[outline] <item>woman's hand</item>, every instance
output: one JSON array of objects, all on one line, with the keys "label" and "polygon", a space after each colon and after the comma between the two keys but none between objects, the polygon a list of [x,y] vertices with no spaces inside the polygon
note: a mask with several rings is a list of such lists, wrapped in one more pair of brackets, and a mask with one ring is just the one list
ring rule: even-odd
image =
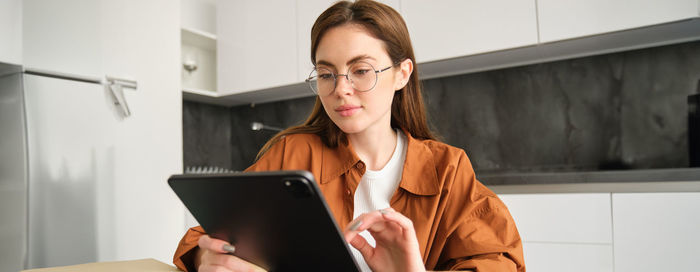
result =
[{"label": "woman's hand", "polygon": [[255,271],[265,271],[265,270],[255,265],[230,254],[228,253],[233,253],[234,248],[226,242],[222,240],[212,238],[207,235],[202,235],[198,241],[199,249],[195,257],[195,266],[199,272],[204,272],[217,271],[215,272],[242,271],[248,272]]},{"label": "woman's hand", "polygon": [[[426,271],[419,251],[419,247],[414,228],[411,220],[390,208],[382,210],[366,213],[361,215],[350,223],[348,228],[344,233],[345,239],[360,252],[369,266],[374,271]],[[367,229],[376,241],[376,247],[373,248],[363,237],[357,234]]]}]

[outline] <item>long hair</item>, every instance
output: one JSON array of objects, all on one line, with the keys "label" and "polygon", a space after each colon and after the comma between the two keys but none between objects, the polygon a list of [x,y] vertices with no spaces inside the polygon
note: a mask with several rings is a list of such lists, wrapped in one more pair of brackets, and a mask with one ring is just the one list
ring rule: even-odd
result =
[{"label": "long hair", "polygon": [[[311,62],[316,63],[315,54],[320,41],[323,36],[329,29],[346,24],[352,24],[360,26],[376,38],[383,41],[385,49],[394,64],[409,59],[413,62],[414,69],[407,83],[401,91],[395,91],[391,108],[391,126],[405,130],[418,139],[436,139],[427,122],[415,57],[406,25],[400,14],[390,7],[384,4],[369,0],[359,0],[355,2],[341,1],[336,3],[327,9],[316,19],[311,31]],[[312,112],[303,124],[287,128],[274,136],[262,147],[257,156],[258,159],[273,145],[286,135],[301,133],[310,133],[317,134],[326,146],[334,148],[341,144],[347,144],[347,138],[344,132],[334,124],[323,108],[320,98],[317,97]]]}]

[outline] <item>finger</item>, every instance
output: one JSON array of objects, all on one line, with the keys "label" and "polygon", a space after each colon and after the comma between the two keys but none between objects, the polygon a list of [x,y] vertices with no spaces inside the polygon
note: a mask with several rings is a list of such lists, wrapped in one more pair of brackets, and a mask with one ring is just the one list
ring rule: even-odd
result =
[{"label": "finger", "polygon": [[209,254],[205,256],[206,260],[205,263],[209,265],[220,266],[229,270],[234,271],[265,271],[265,270],[251,263],[239,258],[239,257],[228,254],[218,254]]},{"label": "finger", "polygon": [[375,223],[374,225],[369,227],[368,230],[373,237],[378,241],[381,240],[389,242],[390,241],[394,241],[398,238],[405,241],[415,235],[415,231],[411,220],[401,214],[390,208],[379,210],[379,211],[383,218],[382,224]]},{"label": "finger", "polygon": [[218,265],[202,264],[197,270],[197,271],[202,272],[233,272],[232,270],[222,266]]},{"label": "finger", "polygon": [[398,224],[402,229],[409,231],[409,233],[414,232],[414,228],[413,223],[409,218],[399,213],[392,210],[385,209],[382,213],[383,218],[388,221],[391,222]]},{"label": "finger", "polygon": [[217,253],[233,253],[235,250],[235,248],[225,241],[218,239],[212,238],[208,235],[204,235],[199,238],[198,243],[199,247],[203,249],[207,249],[213,251]]},{"label": "finger", "polygon": [[389,207],[387,208],[385,208],[380,210],[379,209],[380,213],[384,214],[392,212],[396,212],[393,208]]},{"label": "finger", "polygon": [[362,214],[348,224],[348,226],[344,232],[344,238],[348,243],[356,236],[361,232],[365,230],[369,227],[380,221],[384,221],[381,214],[377,211]]},{"label": "finger", "polygon": [[360,235],[356,235],[350,242],[350,244],[360,252],[364,259],[369,259],[374,253],[374,248],[367,242],[365,238]]}]

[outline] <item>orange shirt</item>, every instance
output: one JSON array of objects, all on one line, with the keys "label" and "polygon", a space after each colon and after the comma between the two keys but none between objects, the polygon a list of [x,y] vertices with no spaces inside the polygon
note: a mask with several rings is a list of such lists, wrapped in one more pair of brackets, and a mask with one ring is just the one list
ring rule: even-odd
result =
[{"label": "orange shirt", "polygon": [[[477,180],[470,162],[463,150],[437,141],[415,139],[408,133],[404,131],[408,139],[405,163],[399,187],[390,200],[391,207],[412,220],[424,262],[427,270],[459,270],[470,269],[478,271],[525,271],[521,239],[514,222],[506,206],[496,195]],[[293,134],[285,137],[270,148],[268,152],[246,171],[309,170],[315,177],[331,211],[342,230],[353,219],[354,193],[365,170],[365,165],[357,156],[350,145],[341,145],[335,149],[325,146],[316,134]],[[190,250],[196,247],[199,237],[204,233],[200,226],[190,229],[182,239],[174,255],[174,264],[182,270],[192,266]]]}]

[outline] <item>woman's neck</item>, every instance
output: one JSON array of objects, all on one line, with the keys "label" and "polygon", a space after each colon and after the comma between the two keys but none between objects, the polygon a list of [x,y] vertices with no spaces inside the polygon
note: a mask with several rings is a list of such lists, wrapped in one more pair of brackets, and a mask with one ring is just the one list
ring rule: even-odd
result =
[{"label": "woman's neck", "polygon": [[348,139],[352,145],[354,150],[359,158],[364,162],[369,170],[381,170],[388,162],[392,156],[397,143],[397,135],[393,128],[388,126],[380,129],[373,129],[369,128],[361,133],[348,134]]}]

